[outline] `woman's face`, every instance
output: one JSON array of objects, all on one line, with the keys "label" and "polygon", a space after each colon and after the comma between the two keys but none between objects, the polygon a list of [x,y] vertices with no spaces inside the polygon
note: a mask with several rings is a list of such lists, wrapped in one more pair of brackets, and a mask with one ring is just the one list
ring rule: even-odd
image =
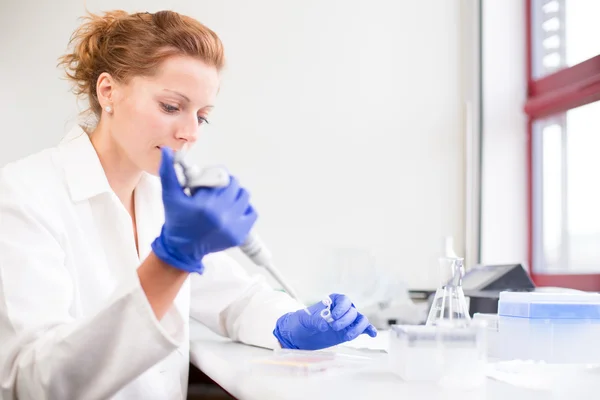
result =
[{"label": "woman's face", "polygon": [[107,120],[109,134],[121,153],[129,159],[138,168],[152,174],[158,174],[161,157],[160,147],[166,146],[178,151],[186,143],[192,145],[197,139],[200,127],[206,123],[216,98],[219,86],[219,75],[217,69],[191,57],[178,56],[168,58],[154,77],[135,77],[125,84],[112,83],[109,102],[113,110],[108,116],[104,110],[101,118]]}]

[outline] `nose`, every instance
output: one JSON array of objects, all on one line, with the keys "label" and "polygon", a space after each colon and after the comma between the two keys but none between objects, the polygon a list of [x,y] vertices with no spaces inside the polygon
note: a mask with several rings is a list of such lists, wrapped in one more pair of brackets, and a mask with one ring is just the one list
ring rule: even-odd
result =
[{"label": "nose", "polygon": [[198,124],[197,116],[194,115],[193,118],[186,118],[181,124],[178,128],[176,134],[176,139],[185,143],[193,144],[197,140],[198,132],[199,125]]}]

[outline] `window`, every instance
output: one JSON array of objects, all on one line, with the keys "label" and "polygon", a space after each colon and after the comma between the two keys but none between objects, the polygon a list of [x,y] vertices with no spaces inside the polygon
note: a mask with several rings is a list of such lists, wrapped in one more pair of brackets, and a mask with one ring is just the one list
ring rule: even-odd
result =
[{"label": "window", "polygon": [[533,47],[533,77],[537,79],[548,75],[559,70],[573,66],[600,54],[600,41],[591,39],[600,37],[600,24],[597,24],[597,17],[600,13],[600,2],[596,0],[532,0],[532,22],[531,20]]},{"label": "window", "polygon": [[600,25],[595,22],[596,15],[600,15],[600,0],[527,0],[528,32],[528,92],[525,108],[529,121],[528,125],[530,202],[530,272],[537,285],[569,287],[586,290],[600,291],[600,39]]}]

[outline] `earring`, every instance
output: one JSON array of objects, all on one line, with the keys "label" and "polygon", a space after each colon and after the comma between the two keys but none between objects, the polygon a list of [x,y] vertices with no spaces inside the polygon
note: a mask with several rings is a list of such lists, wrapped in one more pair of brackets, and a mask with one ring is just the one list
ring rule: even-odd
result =
[{"label": "earring", "polygon": [[112,111],[112,110],[111,106],[106,106],[105,109],[107,113],[111,113]]}]

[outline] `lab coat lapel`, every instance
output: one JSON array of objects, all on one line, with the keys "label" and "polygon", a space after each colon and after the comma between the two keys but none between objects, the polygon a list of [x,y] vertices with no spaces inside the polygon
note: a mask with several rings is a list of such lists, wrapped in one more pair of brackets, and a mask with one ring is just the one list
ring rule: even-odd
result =
[{"label": "lab coat lapel", "polygon": [[[107,264],[111,270],[116,271],[119,277],[123,272],[123,268],[135,270],[140,263],[133,234],[133,226],[129,214],[118,198],[111,189],[100,161],[88,135],[81,127],[75,126],[60,144],[60,151],[63,161],[66,181],[71,199],[82,211],[91,213],[91,218],[83,218],[95,226],[87,226],[88,230],[95,231],[96,235],[90,234],[90,241],[95,236],[100,242],[100,247],[105,255]],[[85,202],[89,204],[89,208],[84,206]]]},{"label": "lab coat lapel", "polygon": [[90,204],[98,234],[101,239],[108,264],[111,268],[135,270],[139,265],[140,261],[136,249],[131,218],[129,214],[116,195],[111,192],[100,196],[90,200]]},{"label": "lab coat lapel", "polygon": [[164,210],[161,195],[161,186],[159,178],[144,173],[134,193],[136,216],[136,221],[138,237],[139,255],[140,260],[144,260],[151,251],[151,245],[154,240],[160,233],[161,228],[164,221]]},{"label": "lab coat lapel", "polygon": [[87,293],[82,307],[89,312],[93,312],[102,306],[124,280],[136,279],[135,269],[139,264],[134,241],[131,220],[127,212],[111,189],[101,164],[88,136],[80,127],[75,127],[59,145],[59,163],[63,166],[65,181],[73,206],[73,210],[78,216],[80,234],[84,239],[85,245],[71,251],[87,253],[87,257],[92,254],[91,262],[87,265],[86,277],[80,289]]}]

